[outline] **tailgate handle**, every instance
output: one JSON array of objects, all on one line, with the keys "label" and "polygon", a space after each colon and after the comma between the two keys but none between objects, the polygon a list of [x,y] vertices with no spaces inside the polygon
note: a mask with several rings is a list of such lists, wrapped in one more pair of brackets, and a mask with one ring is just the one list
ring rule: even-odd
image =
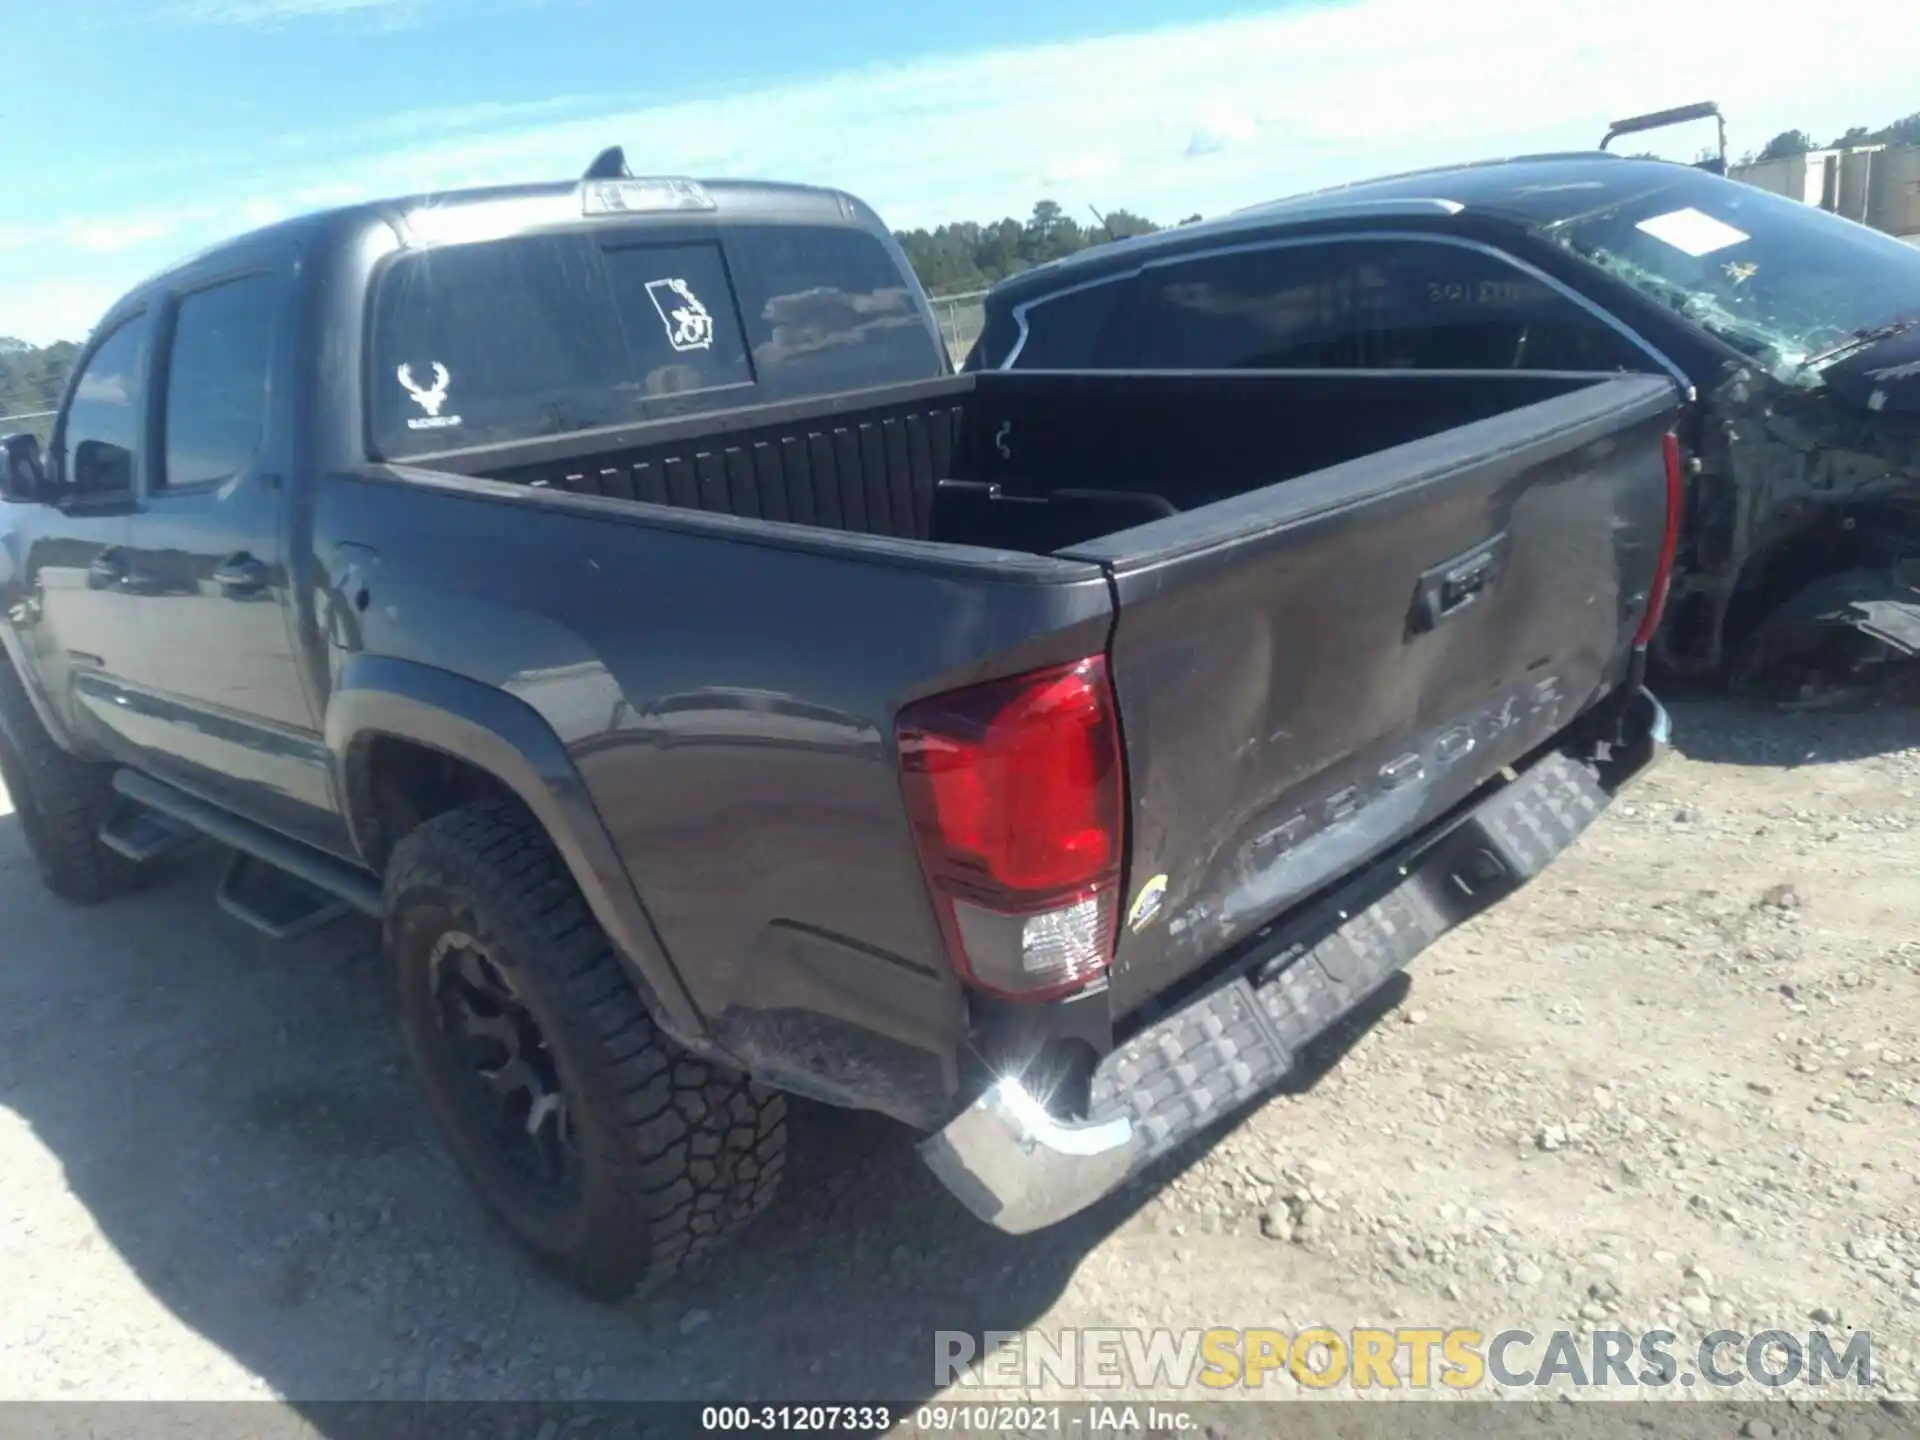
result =
[{"label": "tailgate handle", "polygon": [[1409,620],[1409,629],[1416,634],[1433,630],[1444,620],[1464,610],[1495,585],[1503,568],[1507,550],[1508,532],[1503,532],[1423,572],[1418,583]]}]

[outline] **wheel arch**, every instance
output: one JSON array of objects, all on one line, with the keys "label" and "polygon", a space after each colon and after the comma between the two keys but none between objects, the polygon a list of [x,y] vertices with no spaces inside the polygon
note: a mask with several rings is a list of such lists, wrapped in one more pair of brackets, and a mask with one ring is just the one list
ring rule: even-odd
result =
[{"label": "wheel arch", "polygon": [[692,1051],[712,1055],[717,1049],[671,962],[570,755],[545,719],[522,699],[462,676],[412,661],[361,655],[348,660],[328,702],[324,730],[348,830],[360,858],[379,873],[399,836],[391,832],[376,782],[383,748],[394,744],[437,753],[523,804],[553,842],[593,914],[607,934],[661,1030]]},{"label": "wheel arch", "polygon": [[12,625],[4,617],[0,617],[0,664],[10,669],[17,678],[34,712],[52,740],[64,750],[71,751],[72,745],[58,711],[44,691],[41,680],[34,667],[26,663],[26,646]]},{"label": "wheel arch", "polygon": [[1764,622],[1771,612],[1814,583],[1855,570],[1880,568],[1920,554],[1920,515],[1911,503],[1897,500],[1870,501],[1824,508],[1809,516],[1804,523],[1788,527],[1746,558],[1730,588],[1723,626],[1729,648],[1737,647]]}]

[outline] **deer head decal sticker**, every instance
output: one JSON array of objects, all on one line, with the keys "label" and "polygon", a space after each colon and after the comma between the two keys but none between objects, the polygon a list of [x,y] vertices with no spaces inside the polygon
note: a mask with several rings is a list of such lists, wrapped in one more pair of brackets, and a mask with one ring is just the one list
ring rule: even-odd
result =
[{"label": "deer head decal sticker", "polygon": [[399,366],[396,373],[400,384],[429,417],[438,417],[446,398],[451,376],[446,366],[437,362],[433,366],[433,386],[424,388],[414,378],[410,365],[404,363]]}]

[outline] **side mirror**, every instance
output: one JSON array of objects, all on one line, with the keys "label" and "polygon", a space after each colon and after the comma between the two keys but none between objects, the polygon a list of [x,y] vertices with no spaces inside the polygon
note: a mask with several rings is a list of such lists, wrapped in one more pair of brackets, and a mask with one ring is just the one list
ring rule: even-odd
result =
[{"label": "side mirror", "polygon": [[0,438],[0,498],[18,503],[41,503],[46,499],[48,491],[46,474],[37,437],[30,433],[17,433]]}]

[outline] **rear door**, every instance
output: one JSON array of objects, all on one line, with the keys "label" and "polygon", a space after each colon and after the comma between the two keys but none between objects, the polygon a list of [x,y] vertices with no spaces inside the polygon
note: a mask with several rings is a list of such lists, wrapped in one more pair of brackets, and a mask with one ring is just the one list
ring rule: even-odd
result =
[{"label": "rear door", "polygon": [[286,511],[287,438],[268,424],[277,365],[284,363],[293,287],[290,259],[208,277],[176,296],[164,315],[157,371],[159,442],[126,543],[129,586],[143,644],[130,669],[127,726],[146,769],[241,813],[318,844],[338,846],[341,838],[331,798],[329,760],[289,633],[289,579],[282,526]]},{"label": "rear door", "polygon": [[[1063,552],[1107,567],[1119,602],[1110,663],[1122,718],[1131,799],[1129,876],[1113,979],[1116,1010],[1123,1013],[1444,812],[1558,731],[1620,679],[1654,571],[1665,520],[1665,435],[1677,412],[1678,392],[1665,380],[1595,378],[1555,397]],[[1306,409],[1335,402],[1315,390],[1368,383],[1363,376],[1221,377],[1211,392],[1269,386],[1272,405]],[[1152,408],[1119,397],[1108,410],[1121,430]],[[1382,376],[1382,404],[1402,390],[1427,378]],[[1140,428],[1138,447],[1179,443]],[[1152,377],[1113,377],[1115,386],[1154,384]]]}]

